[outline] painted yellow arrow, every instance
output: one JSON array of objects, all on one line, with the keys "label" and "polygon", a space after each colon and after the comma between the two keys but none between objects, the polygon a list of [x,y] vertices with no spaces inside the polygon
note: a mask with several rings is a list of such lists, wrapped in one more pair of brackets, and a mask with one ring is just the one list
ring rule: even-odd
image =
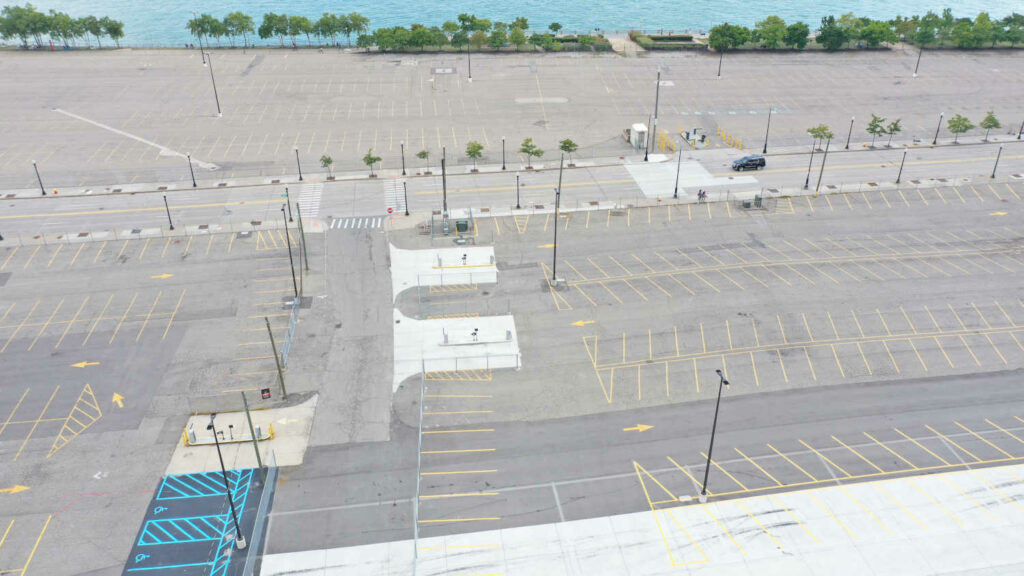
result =
[{"label": "painted yellow arrow", "polygon": [[163,273],[165,274],[155,275],[151,276],[151,279],[164,279],[169,278],[174,276],[173,274],[167,273]]},{"label": "painted yellow arrow", "polygon": [[1007,212],[1003,211],[998,211],[988,214],[991,216],[1000,216],[1007,215]]},{"label": "painted yellow arrow", "polygon": [[116,404],[119,408],[123,408],[123,404],[124,396],[121,395],[117,393],[114,393],[112,397],[112,402]]},{"label": "painted yellow arrow", "polygon": [[10,488],[0,489],[0,493],[8,493],[13,494],[25,491],[30,489],[29,487],[21,485],[15,485]]},{"label": "painted yellow arrow", "polygon": [[541,248],[553,248],[554,246],[554,244],[543,244],[536,247]]},{"label": "painted yellow arrow", "polygon": [[570,325],[578,327],[582,327],[586,325],[593,324],[595,321],[590,320],[586,321],[581,320],[579,321],[574,322]]},{"label": "painted yellow arrow", "polygon": [[74,367],[81,368],[85,368],[85,367],[98,365],[101,363],[99,362],[93,362],[84,361],[77,363],[71,365]]},{"label": "painted yellow arrow", "polygon": [[646,425],[640,424],[634,427],[624,428],[623,427],[623,431],[633,431],[642,432],[654,427],[650,425]]}]

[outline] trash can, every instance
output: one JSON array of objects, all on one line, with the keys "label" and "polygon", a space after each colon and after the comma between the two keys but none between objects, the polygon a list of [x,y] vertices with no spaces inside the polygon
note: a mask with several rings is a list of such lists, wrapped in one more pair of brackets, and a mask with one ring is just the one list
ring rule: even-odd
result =
[{"label": "trash can", "polygon": [[467,232],[469,227],[469,220],[456,220],[456,231],[460,233]]},{"label": "trash can", "polygon": [[755,195],[754,200],[754,207],[759,208],[763,207],[762,206],[762,197],[759,195]]},{"label": "trash can", "polygon": [[743,200],[742,204],[743,208],[748,209],[751,207],[751,203],[750,200]]}]

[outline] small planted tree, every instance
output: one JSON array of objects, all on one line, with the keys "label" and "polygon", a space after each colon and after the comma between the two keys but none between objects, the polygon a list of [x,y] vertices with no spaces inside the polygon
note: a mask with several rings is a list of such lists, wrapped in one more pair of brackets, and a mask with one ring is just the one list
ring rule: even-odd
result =
[{"label": "small planted tree", "polygon": [[569,166],[573,167],[575,166],[572,160],[572,154],[575,153],[578,148],[578,146],[575,142],[570,139],[566,139],[559,142],[559,149],[569,155]]},{"label": "small planted tree", "polygon": [[959,114],[957,114],[948,120],[947,125],[950,132],[954,134],[954,143],[958,143],[958,135],[964,133],[974,128],[975,126],[970,120]]},{"label": "small planted tree", "polygon": [[889,139],[887,143],[887,147],[891,147],[891,142],[894,135],[902,131],[901,120],[897,119],[888,124],[885,129],[885,130],[889,137]]},{"label": "small planted tree", "polygon": [[373,150],[371,147],[362,159],[362,161],[370,168],[370,177],[372,178],[377,177],[373,169],[373,165],[380,162],[381,158],[373,154]]},{"label": "small planted tree", "polygon": [[989,132],[993,129],[997,129],[1001,127],[999,120],[995,117],[994,112],[989,110],[984,118],[980,123],[980,127],[986,130],[984,141],[988,141]]},{"label": "small planted tree", "polygon": [[416,153],[416,157],[424,161],[425,166],[423,174],[431,174],[429,167],[428,159],[430,154],[428,150],[424,149]]},{"label": "small planted tree", "polygon": [[885,119],[884,117],[880,117],[872,113],[871,118],[866,130],[870,134],[872,135],[872,140],[871,147],[874,147],[876,138],[886,133],[886,130],[884,125]]},{"label": "small planted tree", "polygon": [[532,157],[541,157],[545,152],[541,149],[540,149],[533,143],[532,138],[526,138],[521,145],[520,152],[526,155],[528,164],[526,169],[533,169],[532,164]]},{"label": "small planted tree", "polygon": [[333,160],[331,156],[327,155],[322,155],[320,158],[320,164],[323,168],[328,170],[329,176],[333,178]]},{"label": "small planted tree", "polygon": [[509,42],[515,46],[515,50],[518,51],[522,45],[526,44],[527,41],[526,36],[522,29],[517,26],[513,27],[509,35]]},{"label": "small planted tree", "polygon": [[476,141],[468,141],[466,148],[466,155],[473,160],[473,172],[477,172],[477,160],[481,157],[484,146]]},{"label": "small planted tree", "polygon": [[549,25],[549,29],[553,34],[557,35],[560,30],[562,29],[562,25],[556,22],[554,22]]}]

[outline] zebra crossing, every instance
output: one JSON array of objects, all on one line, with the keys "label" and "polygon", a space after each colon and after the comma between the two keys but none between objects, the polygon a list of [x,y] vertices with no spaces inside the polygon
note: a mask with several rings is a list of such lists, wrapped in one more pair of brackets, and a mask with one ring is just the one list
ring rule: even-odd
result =
[{"label": "zebra crossing", "polygon": [[298,205],[300,206],[302,214],[304,218],[313,218],[317,216],[319,212],[323,187],[323,183],[310,183],[302,186],[298,199]]},{"label": "zebra crossing", "polygon": [[384,217],[352,217],[350,218],[335,218],[331,220],[330,229],[335,229],[342,230],[346,229],[350,230],[363,229],[378,229],[382,227]]},{"label": "zebra crossing", "polygon": [[403,178],[388,179],[381,182],[383,188],[386,204],[385,208],[392,211],[388,213],[398,214],[406,211],[405,192],[405,184],[406,180]]}]

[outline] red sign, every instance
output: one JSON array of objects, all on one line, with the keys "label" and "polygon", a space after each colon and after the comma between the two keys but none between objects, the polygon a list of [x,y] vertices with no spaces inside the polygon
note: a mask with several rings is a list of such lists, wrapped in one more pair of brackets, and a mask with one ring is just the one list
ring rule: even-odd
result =
[{"label": "red sign", "polygon": [[262,399],[269,399],[271,396],[271,392],[269,388],[263,388],[261,391],[261,395]]},{"label": "red sign", "polygon": [[388,209],[387,207],[387,213],[389,214],[393,213],[393,208],[389,207]]}]

